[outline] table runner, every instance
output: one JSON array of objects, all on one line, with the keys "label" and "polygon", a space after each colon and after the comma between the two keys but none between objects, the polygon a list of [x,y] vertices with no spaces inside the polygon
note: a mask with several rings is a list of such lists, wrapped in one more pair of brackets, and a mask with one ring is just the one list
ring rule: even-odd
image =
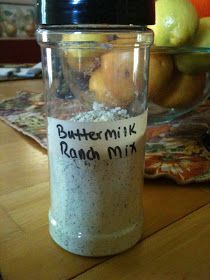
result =
[{"label": "table runner", "polygon": [[[210,138],[208,131],[210,124],[210,99],[207,102],[192,112],[167,124],[149,126],[147,130],[147,140],[145,148],[146,153],[145,158],[145,178],[169,177],[180,184],[186,184],[192,182],[200,182],[210,180],[210,155],[209,151],[210,143]],[[46,118],[44,108],[43,94],[27,92],[18,92],[15,98],[4,100],[0,102],[0,118],[15,129],[37,141],[43,148],[47,149],[46,128]]]}]

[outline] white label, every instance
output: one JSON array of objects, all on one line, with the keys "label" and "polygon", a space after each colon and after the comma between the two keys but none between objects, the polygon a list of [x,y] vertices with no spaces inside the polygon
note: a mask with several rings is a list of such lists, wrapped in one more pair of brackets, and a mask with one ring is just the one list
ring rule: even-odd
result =
[{"label": "white label", "polygon": [[59,159],[76,159],[84,161],[85,160],[97,160],[106,159],[112,160],[131,156],[136,154],[140,142],[142,146],[142,138],[145,133],[147,122],[147,110],[144,113],[138,116],[118,121],[102,122],[77,122],[69,120],[61,120],[50,117],[48,117],[48,135],[49,153]]}]

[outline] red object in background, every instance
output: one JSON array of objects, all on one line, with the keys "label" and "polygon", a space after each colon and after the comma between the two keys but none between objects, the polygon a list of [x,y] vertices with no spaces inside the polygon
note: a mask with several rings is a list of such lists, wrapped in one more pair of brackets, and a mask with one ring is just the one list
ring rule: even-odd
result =
[{"label": "red object in background", "polygon": [[190,0],[192,4],[193,4],[197,11],[200,18],[203,17],[210,17],[210,0]]},{"label": "red object in background", "polygon": [[23,39],[19,40],[14,38],[15,39],[1,39],[0,42],[0,64],[27,63],[36,63],[41,61],[41,59],[40,48],[35,39]]}]

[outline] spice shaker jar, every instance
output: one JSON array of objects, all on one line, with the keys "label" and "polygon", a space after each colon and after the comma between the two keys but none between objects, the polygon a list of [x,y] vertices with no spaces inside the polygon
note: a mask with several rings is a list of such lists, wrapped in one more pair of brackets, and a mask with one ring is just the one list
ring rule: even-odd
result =
[{"label": "spice shaker jar", "polygon": [[142,193],[144,170],[144,153],[145,133],[147,122],[147,90],[149,57],[150,47],[153,41],[153,34],[146,26],[154,23],[154,0],[117,1],[103,0],[60,0],[38,0],[37,5],[38,24],[37,35],[37,40],[41,47],[48,123],[48,147],[51,193],[51,204],[49,212],[49,226],[50,234],[54,241],[63,248],[73,253],[86,256],[99,256],[112,255],[123,251],[135,245],[141,239],[143,220]]}]

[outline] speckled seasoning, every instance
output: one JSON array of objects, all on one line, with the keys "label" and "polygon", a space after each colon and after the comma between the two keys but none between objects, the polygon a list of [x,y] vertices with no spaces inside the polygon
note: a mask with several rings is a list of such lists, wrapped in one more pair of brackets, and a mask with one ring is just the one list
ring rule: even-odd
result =
[{"label": "speckled seasoning", "polygon": [[[95,104],[92,111],[85,113],[81,113],[70,120],[62,120],[48,118],[48,132],[51,185],[51,207],[49,213],[50,229],[50,233],[55,242],[65,249],[76,254],[87,256],[99,256],[112,255],[123,251],[135,245],[141,237],[143,220],[142,201],[143,172],[144,154],[144,137],[146,126],[146,112],[140,116],[134,118],[130,118],[126,110],[120,108],[110,109],[99,106]],[[75,139],[59,139],[57,124],[62,124],[64,130],[77,127],[82,128],[84,124],[88,132],[91,129],[95,131],[101,130],[101,137],[100,141],[78,141]],[[76,145],[83,148],[92,146],[99,152],[100,159],[89,160],[69,157],[60,151],[61,143],[64,140],[76,149]],[[135,121],[136,125],[133,129],[133,136],[121,135],[120,139],[108,139],[106,142],[103,137],[106,128],[130,127]],[[119,146],[122,150],[122,156],[113,156],[110,160],[107,156],[106,150],[109,145]],[[133,146],[135,138],[135,150],[134,148],[124,152],[125,147],[129,148],[131,143]],[[64,133],[60,134],[60,136],[64,136]]]}]

